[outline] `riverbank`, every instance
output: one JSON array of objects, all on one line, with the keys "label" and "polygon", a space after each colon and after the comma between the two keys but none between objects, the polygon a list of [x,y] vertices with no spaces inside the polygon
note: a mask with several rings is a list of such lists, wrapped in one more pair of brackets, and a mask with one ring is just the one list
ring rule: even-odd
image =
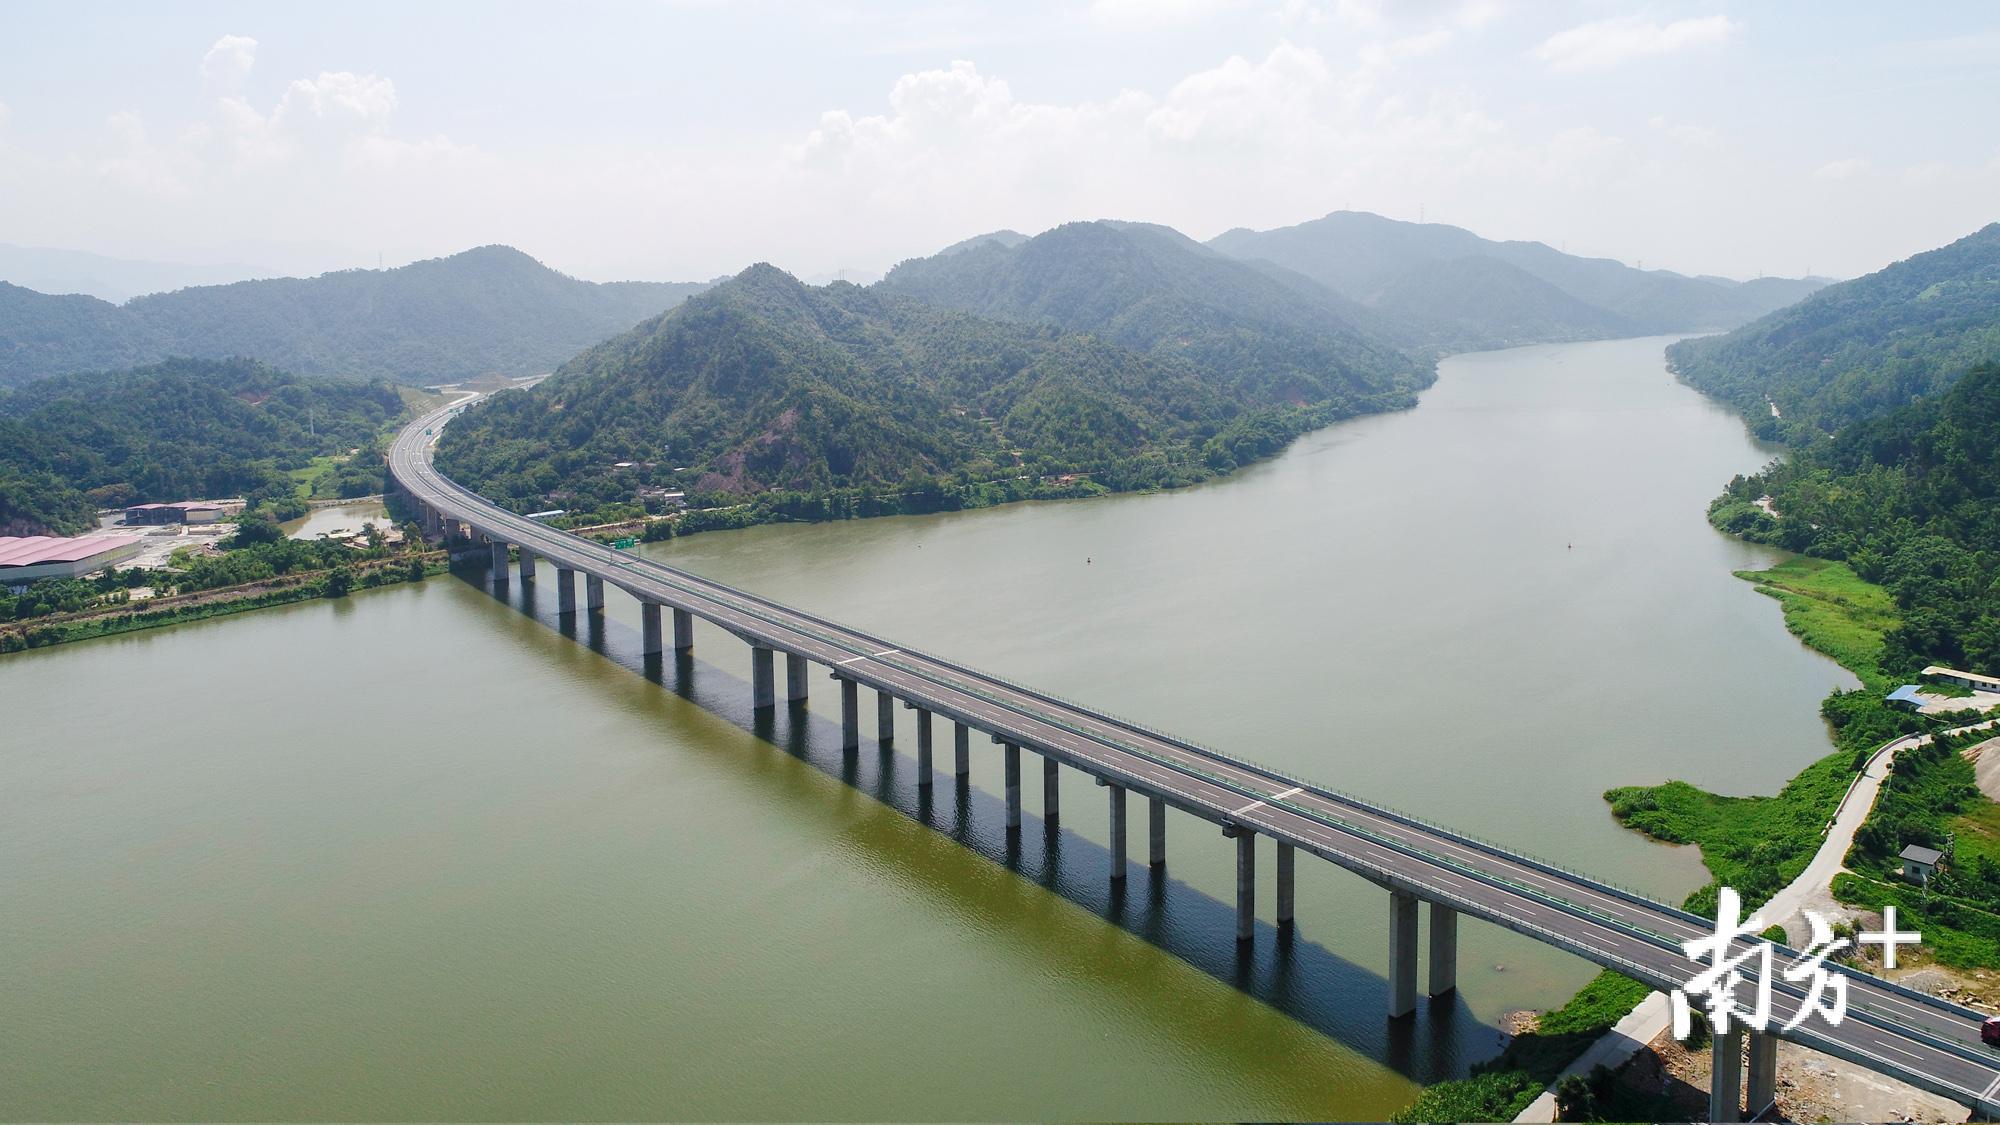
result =
[{"label": "riverbank", "polygon": [[364,560],[352,567],[303,572],[254,582],[90,609],[81,612],[0,624],[0,655],[240,613],[321,598],[345,596],[354,591],[417,581],[447,570],[446,552],[432,550],[375,560]]},{"label": "riverbank", "polygon": [[[1683,781],[1612,789],[1603,794],[1619,823],[1661,842],[1697,846],[1712,880],[1683,901],[1696,914],[1713,910],[1716,889],[1724,884],[1737,888],[1751,903],[1789,892],[1822,849],[1821,844],[1856,783],[1857,761],[1835,730],[1837,749],[1809,765],[1773,796],[1733,797],[1711,793]],[[1798,556],[1761,570],[1737,570],[1734,575],[1780,603],[1786,628],[1804,644],[1838,662],[1862,682],[1862,694],[1882,689],[1888,678],[1879,661],[1883,635],[1900,623],[1888,592],[1863,581],[1843,564]],[[1605,1013],[1595,1037],[1551,1066],[1530,1069],[1513,1065],[1506,1055],[1484,1066],[1540,1078],[1526,1094],[1478,1072],[1470,1080],[1438,1084],[1411,1108],[1409,1120],[1446,1120],[1439,1114],[1468,1097],[1486,1094],[1479,1107],[1503,1120],[1554,1120],[1554,1082],[1568,1073],[1587,1074],[1589,1058],[1617,1069],[1657,1038],[1665,1004],[1642,1005],[1651,991],[1626,979],[1630,1001],[1622,1010]],[[1874,728],[1867,722],[1848,725],[1856,738]],[[1868,808],[1864,804],[1849,827],[1850,838]]]}]

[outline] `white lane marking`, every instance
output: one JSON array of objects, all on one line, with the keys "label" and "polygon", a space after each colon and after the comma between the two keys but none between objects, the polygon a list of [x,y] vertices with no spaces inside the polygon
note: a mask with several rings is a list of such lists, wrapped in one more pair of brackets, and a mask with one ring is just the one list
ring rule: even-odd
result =
[{"label": "white lane marking", "polygon": [[1286,798],[1304,791],[1304,786],[1299,786],[1274,795],[1270,800],[1278,800]]},{"label": "white lane marking", "polygon": [[[902,650],[896,649],[889,649],[878,653],[857,655],[846,659],[835,662],[837,666],[844,665],[867,659],[872,659],[895,654]],[[762,622],[755,622],[759,624],[769,624]]]},{"label": "white lane marking", "polygon": [[1233,811],[1228,815],[1235,816],[1240,815],[1250,810],[1263,806],[1266,803],[1262,800],[1257,800]]},{"label": "white lane marking", "polygon": [[1996,1076],[1994,1080],[1983,1090],[1979,1096],[1981,1101],[1985,1101],[1991,1099],[1995,1093],[1996,1089],[2000,1089],[2000,1076]]}]

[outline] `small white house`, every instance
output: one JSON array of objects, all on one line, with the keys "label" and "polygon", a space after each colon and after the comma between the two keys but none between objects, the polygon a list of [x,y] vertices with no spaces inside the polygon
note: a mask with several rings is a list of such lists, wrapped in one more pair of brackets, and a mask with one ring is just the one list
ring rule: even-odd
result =
[{"label": "small white house", "polygon": [[1908,845],[1899,853],[1903,864],[1903,876],[1907,879],[1925,884],[1935,872],[1942,853],[1937,850],[1917,845]]}]

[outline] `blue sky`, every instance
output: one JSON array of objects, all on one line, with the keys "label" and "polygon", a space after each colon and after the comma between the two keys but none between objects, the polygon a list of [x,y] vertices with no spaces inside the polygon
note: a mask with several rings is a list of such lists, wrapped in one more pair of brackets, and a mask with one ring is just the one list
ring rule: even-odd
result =
[{"label": "blue sky", "polygon": [[977,232],[1107,216],[1163,222],[1202,239],[1234,226],[1275,227],[1348,206],[1689,272],[1857,275],[2000,219],[2000,20],[1990,5],[1505,2],[1501,0],[1085,0],[1072,4],[489,3],[80,5],[12,1],[0,15],[0,241],[187,262],[237,261],[292,272],[406,261],[503,241],[586,278],[702,278],[767,259],[803,275],[880,268]]}]

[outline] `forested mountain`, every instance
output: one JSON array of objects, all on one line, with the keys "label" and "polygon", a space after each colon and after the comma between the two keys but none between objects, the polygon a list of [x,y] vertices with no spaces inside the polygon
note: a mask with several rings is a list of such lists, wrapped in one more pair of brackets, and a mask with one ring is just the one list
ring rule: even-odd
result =
[{"label": "forested mountain", "polygon": [[[1624,334],[1709,330],[1733,327],[1772,310],[1815,283],[1743,284],[1631,268],[1612,260],[1575,257],[1538,242],[1488,240],[1451,225],[1403,223],[1367,213],[1342,211],[1296,226],[1266,231],[1230,230],[1207,244],[1235,258],[1267,260],[1312,279],[1353,300],[1394,314],[1420,339],[1445,348],[1525,342],[1520,328],[1546,328],[1540,339],[1582,339]],[[1498,295],[1485,297],[1495,319],[1469,317],[1461,299],[1477,293],[1465,283],[1473,277]],[[1445,285],[1426,286],[1425,277],[1443,277]],[[1574,300],[1571,304],[1552,297],[1550,287]],[[1469,259],[1481,260],[1477,265],[1446,266]]]},{"label": "forested mountain", "polygon": [[990,242],[996,243],[1003,248],[1012,248],[1028,240],[1028,236],[1009,229],[1004,229],[971,237],[950,245],[937,252],[936,257],[960,252]]},{"label": "forested mountain", "polygon": [[956,251],[898,264],[879,285],[879,289],[997,319],[1052,323],[1157,356],[1184,359],[1249,403],[1330,403],[1358,406],[1378,394],[1427,385],[1431,373],[1396,349],[1377,317],[1302,277],[1286,279],[1216,253],[1167,228],[1140,224],[1089,222],[1064,225],[1012,246],[993,238]]},{"label": "forested mountain", "polygon": [[70,534],[91,525],[94,507],[237,496],[253,499],[291,495],[296,484],[287,471],[310,464],[315,457],[358,450],[355,495],[381,489],[377,440],[386,424],[406,411],[401,391],[386,382],[304,378],[286,374],[252,360],[174,360],[136,370],[52,377],[15,391],[0,391],[0,534],[47,531]]},{"label": "forested mountain", "polygon": [[1827,287],[1803,301],[1723,336],[1679,342],[1668,353],[1679,374],[1694,386],[1739,408],[1760,436],[1802,441],[1833,432],[1845,424],[1879,415],[1941,390],[1974,364],[2000,356],[2000,224],[1993,224],[1945,247],[1917,255],[1862,278]]},{"label": "forested mountain", "polygon": [[[1719,527],[1807,554],[1848,561],[1863,577],[1888,587],[1903,608],[1903,625],[1888,637],[1883,665],[1906,675],[1934,662],[2000,671],[2000,365],[1989,363],[1968,370],[1945,393],[1892,409],[1879,417],[1847,426],[1830,439],[1811,443],[1757,476],[1735,480],[1712,512]],[[1766,494],[1779,515],[1775,519],[1754,504]]]},{"label": "forested mountain", "polygon": [[[1016,485],[1090,473],[1093,488],[1131,488],[1183,484],[1273,452],[1299,433],[1345,414],[1409,405],[1419,376],[1407,361],[1376,385],[1339,383],[1340,394],[1296,404],[1257,381],[1237,379],[1176,354],[1142,353],[1046,323],[996,321],[910,299],[889,286],[808,288],[774,267],[758,265],[622,336],[590,349],[533,390],[506,392],[470,409],[444,432],[438,455],[445,472],[519,509],[553,506],[590,511],[630,502],[641,486],[683,486],[699,506],[777,489],[819,497],[841,489],[880,489],[925,496],[941,507],[976,502],[971,493],[998,486],[1024,495]],[[981,245],[966,255],[1006,251]]]},{"label": "forested mountain", "polygon": [[559,274],[510,247],[490,246],[389,270],[349,270],[313,278],[247,281],[140,297],[119,306],[82,296],[52,296],[0,283],[0,385],[17,385],[40,377],[156,361],[168,356],[251,357],[303,374],[355,379],[383,378],[414,384],[445,382],[492,373],[519,375],[548,370],[577,352],[677,303],[704,285],[673,283],[590,283]]},{"label": "forested mountain", "polygon": [[1524,271],[1491,257],[1448,258],[1423,263],[1385,282],[1372,297],[1374,310],[1411,328],[1414,341],[1446,347],[1472,344],[1493,346],[1639,335],[1646,331],[1623,316],[1589,304]]}]

